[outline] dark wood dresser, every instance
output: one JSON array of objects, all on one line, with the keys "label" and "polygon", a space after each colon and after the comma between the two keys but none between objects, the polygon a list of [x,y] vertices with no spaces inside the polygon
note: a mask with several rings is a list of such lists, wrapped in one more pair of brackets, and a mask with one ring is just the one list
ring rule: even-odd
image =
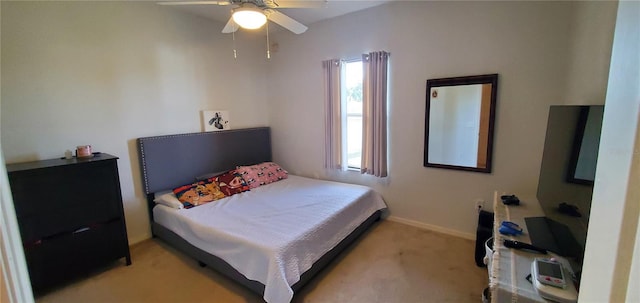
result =
[{"label": "dark wood dresser", "polygon": [[8,164],[7,170],[31,281],[34,293],[41,294],[53,287],[85,275],[98,268],[124,257],[127,265],[131,264],[117,164],[117,157],[102,153],[90,158],[54,159],[22,163]]}]

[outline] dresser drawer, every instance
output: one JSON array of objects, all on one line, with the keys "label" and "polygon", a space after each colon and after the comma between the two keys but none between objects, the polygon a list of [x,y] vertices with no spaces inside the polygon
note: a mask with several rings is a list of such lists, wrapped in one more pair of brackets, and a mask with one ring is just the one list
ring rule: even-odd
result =
[{"label": "dresser drawer", "polygon": [[54,211],[66,209],[81,209],[91,205],[99,208],[119,203],[120,199],[119,185],[117,177],[117,169],[115,161],[104,161],[81,165],[52,167],[52,168],[13,172],[10,173],[10,183],[16,211],[18,217],[28,217],[40,214],[44,215]]},{"label": "dresser drawer", "polygon": [[39,292],[83,274],[89,273],[92,269],[126,256],[129,251],[122,220],[117,220],[75,233],[65,235],[49,240],[44,240],[37,244],[25,246],[25,255],[28,265],[32,286],[35,292]]},{"label": "dresser drawer", "polygon": [[20,231],[23,243],[28,243],[65,233],[69,233],[79,229],[92,226],[98,224],[104,223],[120,216],[118,204],[112,203],[97,203],[93,204],[76,205],[72,208],[66,209],[57,209],[44,213],[25,217],[23,216],[18,217]]}]

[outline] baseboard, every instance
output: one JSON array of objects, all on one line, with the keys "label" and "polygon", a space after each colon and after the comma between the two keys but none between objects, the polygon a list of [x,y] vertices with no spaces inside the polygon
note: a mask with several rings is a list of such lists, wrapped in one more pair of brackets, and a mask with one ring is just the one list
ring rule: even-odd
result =
[{"label": "baseboard", "polygon": [[412,226],[423,229],[445,234],[457,237],[471,240],[475,240],[475,235],[445,228],[438,226],[412,220],[401,218],[394,216],[390,216],[385,219],[391,221],[396,222]]}]

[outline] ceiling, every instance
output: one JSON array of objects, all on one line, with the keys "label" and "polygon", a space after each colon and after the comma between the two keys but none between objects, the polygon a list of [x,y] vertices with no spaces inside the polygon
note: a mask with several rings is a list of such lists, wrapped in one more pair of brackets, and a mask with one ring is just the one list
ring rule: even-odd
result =
[{"label": "ceiling", "polygon": [[[394,0],[358,0],[351,1],[347,0],[327,0],[324,8],[289,8],[277,9],[281,12],[307,26],[313,23],[324,20],[387,3]],[[169,6],[170,8],[179,10],[220,22],[222,24],[220,30],[229,19],[231,15],[231,10],[232,6],[206,5],[199,4],[197,5],[185,5]],[[280,29],[282,28],[270,22],[270,29]]]}]

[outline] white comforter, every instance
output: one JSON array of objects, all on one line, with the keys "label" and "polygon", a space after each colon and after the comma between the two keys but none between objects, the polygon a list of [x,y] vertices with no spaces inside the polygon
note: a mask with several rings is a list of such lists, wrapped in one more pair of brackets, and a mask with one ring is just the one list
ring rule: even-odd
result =
[{"label": "white comforter", "polygon": [[265,285],[264,299],[269,303],[290,302],[293,296],[292,285],[299,281],[300,275],[310,268],[322,255],[333,248],[343,239],[377,210],[387,207],[380,195],[368,187],[356,185],[318,180],[290,175],[287,179],[263,186],[214,202],[189,209],[175,209],[159,205],[154,208],[154,220],[182,237],[195,246],[224,260],[249,279],[259,281]]}]

